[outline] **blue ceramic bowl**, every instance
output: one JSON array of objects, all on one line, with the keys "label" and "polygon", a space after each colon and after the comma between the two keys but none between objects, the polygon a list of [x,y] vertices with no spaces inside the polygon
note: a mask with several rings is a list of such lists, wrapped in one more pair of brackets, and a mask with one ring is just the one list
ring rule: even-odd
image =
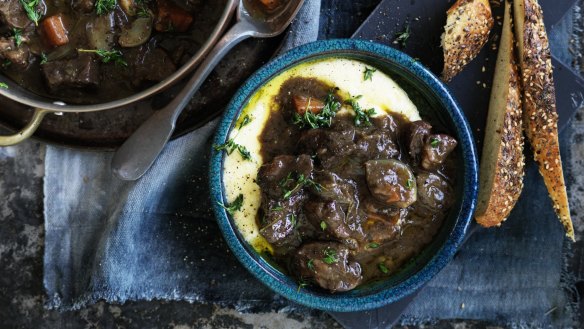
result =
[{"label": "blue ceramic bowl", "polygon": [[[456,137],[459,142],[458,153],[457,201],[450,211],[441,229],[430,244],[422,252],[395,274],[386,280],[364,285],[348,292],[333,293],[308,288],[298,289],[298,283],[268,263],[242,238],[233,220],[217,202],[213,202],[215,216],[226,241],[236,257],[255,277],[276,292],[293,301],[307,306],[327,311],[344,312],[358,311],[376,308],[396,301],[414,292],[440,271],[452,258],[463,241],[475,207],[477,195],[477,158],[473,137],[467,121],[458,105],[442,82],[426,68],[407,55],[390,47],[375,43],[357,40],[327,40],[307,44],[294,49],[275,59],[256,72],[238,91],[228,106],[218,129],[214,144],[224,144],[240,113],[252,95],[270,79],[289,68],[302,62],[327,57],[342,57],[356,59],[376,67],[389,75],[400,84],[417,106],[422,117]],[[225,201],[222,172],[225,153],[213,150],[210,167],[210,187],[212,200]]]}]

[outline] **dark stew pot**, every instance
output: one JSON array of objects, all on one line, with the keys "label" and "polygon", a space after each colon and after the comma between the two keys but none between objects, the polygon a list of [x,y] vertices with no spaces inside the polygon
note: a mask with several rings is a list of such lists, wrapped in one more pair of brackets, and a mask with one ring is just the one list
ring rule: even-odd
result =
[{"label": "dark stew pot", "polygon": [[[121,109],[128,105],[163,91],[181,79],[195,68],[216,43],[229,23],[239,0],[223,0],[220,4],[204,5],[204,0],[88,0],[58,1],[38,0],[7,0],[0,5],[0,95],[33,108],[34,113],[29,123],[14,135],[0,137],[0,146],[14,145],[30,137],[40,125],[45,115],[49,113],[101,111],[111,109]],[[217,13],[212,32],[207,37],[192,21],[199,18],[192,14],[199,7],[202,11],[213,10]],[[166,43],[170,44],[166,53],[160,55],[159,46],[163,47]],[[201,47],[188,47],[198,43]],[[204,15],[203,19],[212,19]]]}]

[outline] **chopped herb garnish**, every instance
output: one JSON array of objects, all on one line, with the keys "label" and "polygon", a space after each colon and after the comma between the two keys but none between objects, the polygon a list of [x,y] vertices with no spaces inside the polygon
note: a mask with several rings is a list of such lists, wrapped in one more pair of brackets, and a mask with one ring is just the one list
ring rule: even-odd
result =
[{"label": "chopped herb garnish", "polygon": [[245,146],[239,145],[238,144],[237,149],[239,153],[245,161],[246,160],[251,160],[251,155],[250,153]]},{"label": "chopped herb garnish", "polygon": [[296,226],[298,223],[296,215],[292,214],[290,216],[290,221],[293,227],[297,227]]},{"label": "chopped herb garnish", "polygon": [[311,259],[309,261],[308,259],[307,265],[308,269],[312,270],[313,272],[314,270],[314,261],[315,260]]},{"label": "chopped herb garnish", "polygon": [[271,210],[274,211],[282,211],[283,209],[283,207],[279,205],[277,206],[272,208]]},{"label": "chopped herb garnish", "polygon": [[141,5],[138,12],[137,11],[137,16],[139,17],[146,18],[150,18],[152,14],[151,13],[149,9],[145,5]]},{"label": "chopped herb garnish", "polygon": [[379,263],[378,266],[379,270],[383,273],[386,274],[390,271],[389,270],[385,265],[384,263]]},{"label": "chopped herb garnish", "polygon": [[243,198],[244,200],[243,194],[239,194],[237,198],[231,203],[226,205],[218,201],[217,202],[220,206],[224,208],[230,215],[232,215],[237,211],[241,210],[241,208],[243,204]]},{"label": "chopped herb garnish", "polygon": [[355,112],[354,123],[357,126],[371,126],[370,117],[376,113],[374,108],[363,110],[357,100],[363,96],[359,95],[351,98],[345,101],[345,103],[351,106]]},{"label": "chopped herb garnish", "polygon": [[169,20],[168,25],[165,31],[166,32],[174,32],[175,29],[173,24],[171,20],[170,22]]},{"label": "chopped herb garnish", "polygon": [[0,88],[4,89],[8,89],[9,87],[6,83],[2,82],[0,82]]},{"label": "chopped herb garnish", "polygon": [[301,128],[309,127],[313,129],[325,127],[330,127],[332,124],[332,119],[340,109],[341,105],[334,97],[334,90],[332,90],[327,96],[325,100],[325,105],[319,113],[314,113],[307,109],[303,115],[296,113],[294,114],[293,123],[297,125]]},{"label": "chopped herb garnish", "polygon": [[338,260],[336,250],[335,250],[331,248],[328,248],[324,250],[324,254],[325,256],[323,259],[324,262],[328,264],[332,264],[337,262]]},{"label": "chopped herb garnish", "polygon": [[2,65],[2,68],[6,68],[10,66],[13,63],[9,60],[5,60],[1,65]]},{"label": "chopped herb garnish", "polygon": [[244,160],[251,160],[251,155],[250,153],[245,146],[235,143],[233,139],[229,139],[226,143],[219,145],[215,144],[213,147],[217,151],[225,150],[229,156],[233,151],[237,150]]},{"label": "chopped herb garnish", "polygon": [[48,61],[47,55],[43,52],[42,52],[40,56],[41,58],[40,65],[46,64]]},{"label": "chopped herb garnish", "polygon": [[116,0],[97,0],[95,4],[96,12],[99,15],[103,15],[108,13],[114,10],[116,6],[117,2]]},{"label": "chopped herb garnish", "polygon": [[327,223],[325,221],[321,221],[320,224],[320,226],[323,231],[326,230],[327,226]]},{"label": "chopped herb garnish", "polygon": [[16,47],[19,47],[21,45],[22,41],[22,37],[21,30],[16,28],[13,28],[12,31],[14,39],[14,40]]},{"label": "chopped herb garnish", "polygon": [[128,65],[126,61],[123,59],[123,55],[121,51],[117,50],[109,50],[97,49],[93,50],[83,49],[78,49],[78,52],[85,53],[94,53],[100,57],[101,57],[101,61],[104,63],[108,63],[112,62],[118,65],[124,66]]},{"label": "chopped herb garnish", "polygon": [[437,147],[439,144],[439,140],[435,138],[432,138],[430,144],[433,147]]},{"label": "chopped herb garnish", "polygon": [[366,246],[370,249],[375,249],[379,247],[380,246],[379,244],[375,242],[372,242],[370,243]]},{"label": "chopped herb garnish", "polygon": [[304,288],[310,284],[302,279],[300,279],[298,287],[298,292],[303,288]]},{"label": "chopped herb garnish", "polygon": [[287,176],[280,181],[279,185],[283,192],[283,198],[287,199],[293,194],[305,186],[312,187],[318,191],[322,190],[322,186],[311,179],[304,176],[304,174],[299,174],[295,172],[289,172]]},{"label": "chopped herb garnish", "polygon": [[408,179],[406,182],[406,188],[408,189],[412,189],[414,185],[414,183],[412,179]]},{"label": "chopped herb garnish", "polygon": [[409,39],[410,35],[410,29],[409,25],[406,25],[404,29],[400,32],[397,33],[394,42],[395,44],[399,44],[403,47],[406,47],[407,41]]},{"label": "chopped herb garnish", "polygon": [[364,81],[371,80],[372,80],[373,73],[377,71],[375,68],[372,68],[366,67],[364,74]]},{"label": "chopped herb garnish", "polygon": [[238,127],[238,129],[242,129],[245,126],[249,124],[252,120],[252,118],[248,115],[246,114],[242,120]]},{"label": "chopped herb garnish", "polygon": [[29,19],[35,23],[35,25],[38,25],[38,21],[39,21],[42,15],[39,9],[38,10],[38,5],[40,0],[20,0],[20,2],[23,7]]}]

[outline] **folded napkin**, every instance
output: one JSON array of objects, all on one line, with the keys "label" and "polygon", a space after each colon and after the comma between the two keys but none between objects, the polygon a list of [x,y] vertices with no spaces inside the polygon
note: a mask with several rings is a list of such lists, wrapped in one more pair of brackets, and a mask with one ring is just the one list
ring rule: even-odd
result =
[{"label": "folded napkin", "polygon": [[[149,172],[139,182],[123,182],[110,175],[111,154],[80,151],[48,146],[45,163],[45,229],[44,284],[47,295],[46,307],[62,310],[77,309],[101,299],[111,302],[124,302],[130,300],[181,300],[214,303],[247,311],[289,310],[306,310],[269,291],[242,268],[225,245],[211,213],[206,174],[211,137],[216,125],[214,121],[192,133],[170,142]],[[485,320],[514,326],[567,327],[574,325],[573,318],[578,313],[569,290],[573,280],[565,271],[565,256],[567,247],[563,247],[561,226],[556,222],[547,194],[535,167],[529,165],[524,195],[511,217],[501,229],[481,230],[471,237],[452,262],[420,292],[415,300],[406,310],[401,322],[408,324],[452,318]],[[317,38],[319,21],[320,0],[306,0],[306,4],[286,37],[284,50]],[[370,328],[383,327],[384,314],[388,309],[341,315],[335,314],[347,327],[364,328],[364,322]],[[328,10],[323,15],[325,24],[320,28],[333,34],[336,27],[346,30],[351,13]],[[565,144],[567,132],[561,137]]]}]

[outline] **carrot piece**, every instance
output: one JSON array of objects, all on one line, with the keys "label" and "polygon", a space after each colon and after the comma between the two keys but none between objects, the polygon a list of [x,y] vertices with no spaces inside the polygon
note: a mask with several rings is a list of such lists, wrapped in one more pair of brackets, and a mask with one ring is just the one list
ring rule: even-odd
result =
[{"label": "carrot piece", "polygon": [[315,114],[320,113],[325,106],[324,102],[314,98],[310,97],[294,95],[293,97],[293,101],[296,112],[300,115],[304,115],[307,110]]},{"label": "carrot piece", "polygon": [[193,17],[190,13],[166,0],[158,0],[158,13],[157,18],[155,24],[155,29],[160,32],[163,32],[173,30],[179,32],[186,32],[189,28],[193,21]]},{"label": "carrot piece", "polygon": [[54,47],[61,46],[69,42],[68,31],[65,26],[62,16],[59,14],[45,18],[41,24],[42,29],[48,43]]},{"label": "carrot piece", "polygon": [[277,0],[260,0],[260,2],[265,8],[269,10],[273,10],[279,5],[279,1]]}]

